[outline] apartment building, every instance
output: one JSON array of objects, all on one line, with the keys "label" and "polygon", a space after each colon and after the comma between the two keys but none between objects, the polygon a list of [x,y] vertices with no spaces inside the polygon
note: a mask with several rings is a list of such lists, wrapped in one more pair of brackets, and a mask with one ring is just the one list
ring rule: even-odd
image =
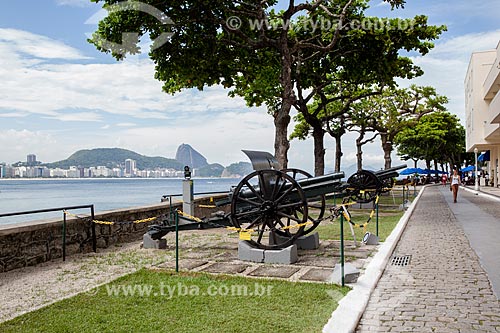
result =
[{"label": "apartment building", "polygon": [[466,150],[472,153],[476,147],[480,153],[489,151],[490,160],[488,164],[488,171],[494,182],[494,186],[498,186],[499,182],[498,163],[500,156],[500,45],[500,41],[495,50],[474,52],[471,57],[465,80],[465,104],[466,126]]}]

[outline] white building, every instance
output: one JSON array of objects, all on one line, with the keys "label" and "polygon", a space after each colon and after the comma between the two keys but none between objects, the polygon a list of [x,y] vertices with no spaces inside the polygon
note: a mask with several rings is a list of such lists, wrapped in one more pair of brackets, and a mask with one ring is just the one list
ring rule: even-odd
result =
[{"label": "white building", "polygon": [[137,168],[136,167],[136,161],[132,159],[126,159],[125,162],[125,176],[127,177],[131,177],[135,176]]},{"label": "white building", "polygon": [[498,162],[500,155],[500,45],[500,41],[495,50],[474,52],[471,57],[465,81],[465,104],[466,126],[466,150],[472,153],[476,147],[479,152],[484,152],[489,151],[490,155],[490,161],[488,167],[488,171],[494,182],[494,186],[498,186]]}]

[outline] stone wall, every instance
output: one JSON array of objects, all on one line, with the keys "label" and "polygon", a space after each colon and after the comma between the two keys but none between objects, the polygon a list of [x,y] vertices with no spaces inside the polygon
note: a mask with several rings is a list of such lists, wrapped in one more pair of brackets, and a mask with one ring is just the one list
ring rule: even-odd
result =
[{"label": "stone wall", "polygon": [[[63,219],[51,219],[0,226],[0,273],[25,266],[34,265],[62,257],[63,251]],[[112,225],[100,224],[95,225],[97,248],[106,248],[114,244],[141,240],[149,225],[158,224],[169,211],[171,206],[167,201],[160,204],[105,212],[95,214],[94,219],[101,221],[118,222]],[[89,218],[80,218],[68,216],[66,224],[66,256],[77,253],[91,252],[93,248],[92,244],[92,224]],[[199,217],[207,217],[215,211],[223,210],[227,211],[230,207],[208,208],[203,208],[198,205],[210,205],[210,198],[195,199],[195,215]],[[144,223],[132,223],[130,222],[159,216],[159,219]],[[182,208],[180,202],[176,202],[171,205],[175,208]]]}]

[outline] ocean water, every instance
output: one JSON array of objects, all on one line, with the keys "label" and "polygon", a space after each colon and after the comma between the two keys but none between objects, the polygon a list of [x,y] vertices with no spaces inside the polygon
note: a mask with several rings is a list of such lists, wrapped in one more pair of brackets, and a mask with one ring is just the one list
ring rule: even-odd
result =
[{"label": "ocean water", "polygon": [[[160,203],[162,195],[173,195],[182,193],[182,179],[173,179],[169,178],[159,179],[124,178],[102,179],[6,179],[0,180],[0,214],[41,209],[94,204],[96,213],[102,211]],[[236,186],[241,179],[227,178],[194,178],[194,193],[211,192],[229,192],[231,186]],[[0,224],[6,224],[57,217],[62,217],[62,212],[33,214],[13,217],[0,217]],[[88,215],[89,209],[74,212]]]}]

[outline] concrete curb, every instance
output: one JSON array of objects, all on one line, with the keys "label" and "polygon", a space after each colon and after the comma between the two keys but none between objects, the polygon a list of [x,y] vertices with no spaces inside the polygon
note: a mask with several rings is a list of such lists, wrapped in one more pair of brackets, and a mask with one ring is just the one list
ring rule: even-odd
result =
[{"label": "concrete curb", "polygon": [[475,190],[465,187],[461,186],[460,188],[468,192],[475,194],[479,196],[482,196],[486,198],[498,201],[500,201],[500,197],[499,197],[495,195],[484,192],[480,191],[482,190],[476,191]]},{"label": "concrete curb", "polygon": [[344,332],[349,333],[354,332],[366,308],[371,294],[375,288],[399,240],[416,205],[427,186],[426,184],[421,190],[384,243],[380,247],[378,251],[368,265],[364,273],[358,280],[351,291],[340,301],[338,306],[327,323],[323,328],[322,332],[327,333],[333,332],[338,333]]}]

